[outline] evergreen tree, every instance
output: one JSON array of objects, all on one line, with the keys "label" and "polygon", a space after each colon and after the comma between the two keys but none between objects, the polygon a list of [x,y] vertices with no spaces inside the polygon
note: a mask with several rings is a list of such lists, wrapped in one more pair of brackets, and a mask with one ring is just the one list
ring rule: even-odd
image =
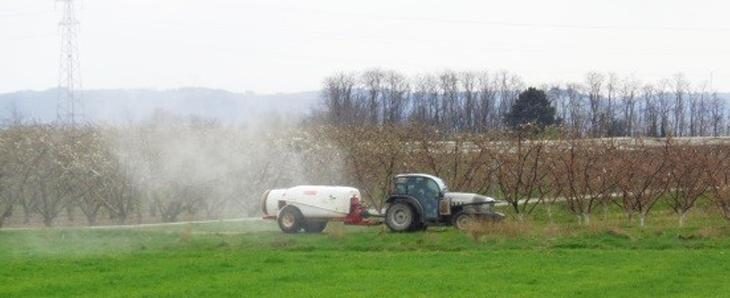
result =
[{"label": "evergreen tree", "polygon": [[544,91],[531,87],[521,93],[511,108],[510,112],[505,115],[505,123],[512,128],[515,129],[527,124],[534,125],[542,129],[547,126],[552,125],[556,123],[555,114],[555,108],[551,106]]}]

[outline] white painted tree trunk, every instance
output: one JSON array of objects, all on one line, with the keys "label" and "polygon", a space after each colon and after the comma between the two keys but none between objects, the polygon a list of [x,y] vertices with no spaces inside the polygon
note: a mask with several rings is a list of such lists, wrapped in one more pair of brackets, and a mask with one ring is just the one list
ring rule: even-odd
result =
[{"label": "white painted tree trunk", "polygon": [[640,216],[640,227],[645,227],[645,219],[646,215],[643,213],[641,213]]},{"label": "white painted tree trunk", "polygon": [[679,227],[684,227],[688,213],[687,211],[682,211],[679,217]]},{"label": "white painted tree trunk", "polygon": [[549,223],[553,224],[552,209],[552,204],[548,204],[547,209],[548,219],[549,217]]}]

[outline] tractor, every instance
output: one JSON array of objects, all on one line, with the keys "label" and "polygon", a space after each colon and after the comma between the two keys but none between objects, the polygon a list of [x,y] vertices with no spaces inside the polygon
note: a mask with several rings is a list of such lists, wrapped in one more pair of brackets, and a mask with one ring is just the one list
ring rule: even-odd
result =
[{"label": "tractor", "polygon": [[425,230],[428,226],[443,225],[451,225],[463,230],[473,223],[480,221],[501,221],[505,215],[493,210],[496,201],[492,198],[472,193],[450,192],[441,178],[425,174],[401,174],[394,177],[392,191],[385,201],[385,209],[373,213],[361,204],[360,192],[357,188],[341,186],[303,185],[286,188],[268,190],[263,194],[261,204],[264,219],[277,220],[281,230],[286,233],[297,233],[303,231],[310,233],[322,232],[329,221],[341,221],[348,225],[373,225],[385,223],[393,232],[407,232]]},{"label": "tractor", "polygon": [[504,214],[494,211],[496,200],[490,197],[472,193],[450,192],[446,184],[440,178],[426,174],[402,174],[394,176],[392,190],[385,201],[386,205],[384,221],[392,232],[410,232],[424,230],[429,226],[435,226],[452,225],[461,230],[467,229],[471,224],[483,221],[500,221],[504,218]]}]

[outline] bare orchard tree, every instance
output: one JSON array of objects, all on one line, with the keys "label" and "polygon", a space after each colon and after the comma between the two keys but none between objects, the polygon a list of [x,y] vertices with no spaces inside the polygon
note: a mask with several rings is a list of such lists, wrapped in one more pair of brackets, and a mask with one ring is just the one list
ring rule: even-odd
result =
[{"label": "bare orchard tree", "polygon": [[72,206],[79,193],[77,169],[74,164],[79,158],[76,151],[81,144],[76,142],[77,131],[72,128],[44,126],[38,126],[36,138],[33,142],[33,147],[44,148],[46,153],[41,157],[30,178],[32,206],[34,212],[42,216],[44,225],[52,226],[56,218],[66,209]]},{"label": "bare orchard tree", "polygon": [[709,163],[711,166],[706,168],[708,177],[710,182],[710,187],[712,200],[726,220],[730,221],[730,146],[726,145],[718,145],[712,147],[707,158]]},{"label": "bare orchard tree", "polygon": [[130,167],[114,159],[107,161],[109,163],[104,165],[103,172],[99,181],[98,192],[104,206],[113,222],[119,224],[125,224],[132,215],[141,208],[140,200],[141,194],[138,188],[133,182]]},{"label": "bare orchard tree", "polygon": [[101,187],[101,181],[106,173],[103,170],[104,163],[112,157],[108,151],[101,137],[101,131],[94,127],[89,126],[85,126],[82,132],[76,138],[78,143],[83,144],[83,146],[75,146],[74,151],[75,157],[71,165],[71,169],[75,178],[75,187],[73,207],[79,207],[86,218],[89,225],[96,225],[98,216],[104,206],[102,196]]},{"label": "bare orchard tree", "polygon": [[19,205],[23,208],[24,223],[29,224],[32,210],[31,211],[34,202],[30,196],[31,186],[31,178],[40,161],[45,155],[48,148],[41,146],[37,146],[37,138],[40,134],[39,128],[32,126],[14,125],[0,132],[0,159],[2,159],[2,167],[0,167],[0,207],[0,220],[3,220],[12,215],[19,213],[14,209]]},{"label": "bare orchard tree", "polygon": [[117,224],[125,224],[136,211],[138,216],[137,220],[141,222],[141,200],[143,195],[141,191],[141,181],[138,176],[142,171],[143,165],[146,161],[138,155],[144,143],[144,138],[139,138],[135,127],[103,128],[104,158],[96,165],[99,176],[96,182],[96,187],[93,191],[102,203],[110,219]]},{"label": "bare orchard tree", "polygon": [[548,168],[545,165],[545,142],[542,140],[528,140],[522,132],[518,132],[515,137],[506,142],[501,142],[505,145],[500,146],[496,154],[498,162],[496,173],[496,181],[500,192],[504,199],[513,209],[520,220],[524,220],[524,216],[532,213],[538,204],[535,204],[542,202],[546,193],[539,191],[541,186],[546,182],[549,172]]},{"label": "bare orchard tree", "polygon": [[600,141],[594,142],[587,140],[579,140],[574,138],[560,143],[552,159],[554,181],[565,198],[568,210],[577,216],[579,223],[590,224],[590,219],[594,208],[600,204],[605,204],[611,200],[610,196],[618,184],[616,166],[614,162],[617,156],[616,147],[611,141]]},{"label": "bare orchard tree", "polygon": [[669,176],[666,172],[668,165],[666,147],[658,147],[648,146],[641,140],[635,140],[633,145],[625,149],[619,156],[617,167],[621,172],[617,174],[620,178],[618,181],[618,187],[620,191],[620,196],[612,201],[623,209],[630,222],[634,215],[638,215],[640,220],[640,226],[644,227],[648,214],[663,195],[667,192]]},{"label": "bare orchard tree", "polygon": [[711,183],[709,183],[708,170],[713,168],[709,158],[708,146],[697,146],[689,144],[683,144],[669,139],[667,147],[667,155],[669,166],[666,168],[669,173],[669,204],[673,211],[677,214],[680,228],[685,224],[689,211],[695,206],[696,202],[710,190]]}]

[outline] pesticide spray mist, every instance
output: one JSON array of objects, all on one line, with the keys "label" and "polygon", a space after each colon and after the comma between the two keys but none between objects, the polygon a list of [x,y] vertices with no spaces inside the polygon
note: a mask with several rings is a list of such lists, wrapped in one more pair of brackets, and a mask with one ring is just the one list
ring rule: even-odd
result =
[{"label": "pesticide spray mist", "polygon": [[199,219],[212,219],[260,216],[259,205],[260,196],[266,189],[301,184],[341,184],[345,179],[340,152],[314,129],[301,128],[294,123],[278,121],[260,121],[244,126],[229,126],[213,121],[196,118],[181,118],[168,115],[158,115],[141,124],[116,129],[114,135],[108,138],[109,144],[139,198],[137,220],[146,221],[158,219],[164,222]]}]

